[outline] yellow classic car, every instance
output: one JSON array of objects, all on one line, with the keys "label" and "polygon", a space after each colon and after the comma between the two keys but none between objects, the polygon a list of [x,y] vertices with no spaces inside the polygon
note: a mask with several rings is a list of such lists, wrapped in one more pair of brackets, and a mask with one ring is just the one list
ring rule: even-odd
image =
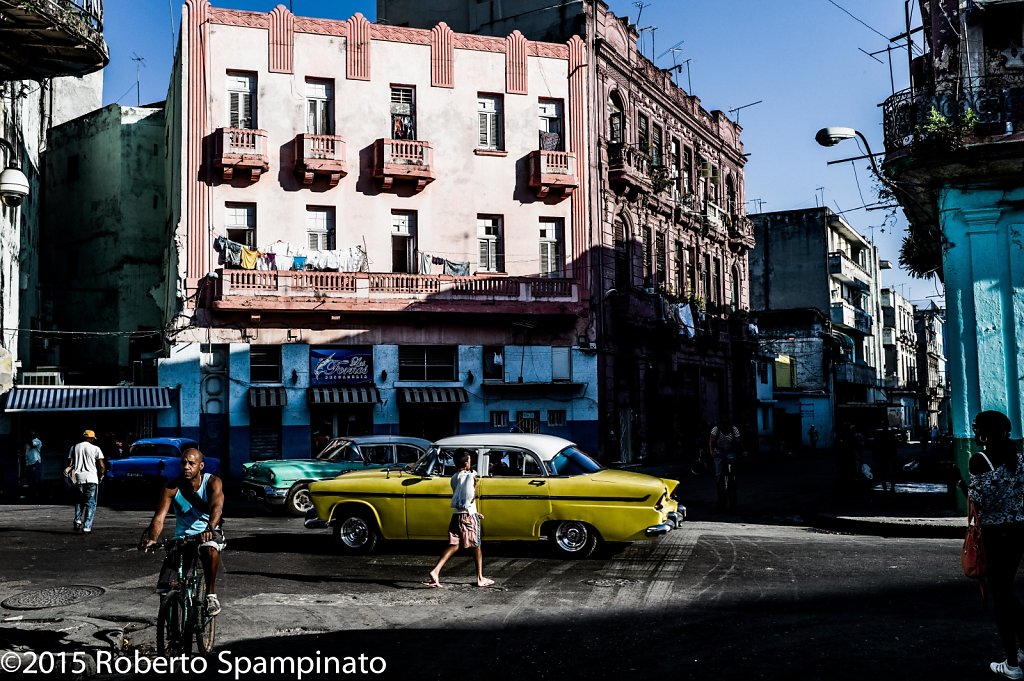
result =
[{"label": "yellow classic car", "polygon": [[310,483],[309,490],[314,508],[309,511],[306,527],[332,527],[340,550],[350,553],[369,553],[380,540],[446,539],[451,511],[451,478],[459,454],[469,452],[478,476],[477,505],[485,540],[536,540],[547,538],[557,554],[581,558],[591,555],[600,542],[623,542],[655,538],[676,528],[685,518],[685,509],[672,497],[679,482],[634,472],[606,469],[568,440],[548,435],[495,433],[456,436],[437,441],[414,465],[353,472],[334,479]]}]

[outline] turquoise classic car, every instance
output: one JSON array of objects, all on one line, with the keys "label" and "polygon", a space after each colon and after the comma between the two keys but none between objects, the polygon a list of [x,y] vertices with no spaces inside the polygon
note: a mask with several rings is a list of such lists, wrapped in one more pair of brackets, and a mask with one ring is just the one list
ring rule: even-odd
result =
[{"label": "turquoise classic car", "polygon": [[242,494],[247,499],[261,501],[270,508],[283,510],[294,515],[303,516],[312,506],[307,486],[313,481],[332,478],[352,471],[393,466],[400,467],[413,464],[429,449],[431,443],[426,439],[398,436],[353,436],[333,438],[314,459],[273,459],[243,464]]}]

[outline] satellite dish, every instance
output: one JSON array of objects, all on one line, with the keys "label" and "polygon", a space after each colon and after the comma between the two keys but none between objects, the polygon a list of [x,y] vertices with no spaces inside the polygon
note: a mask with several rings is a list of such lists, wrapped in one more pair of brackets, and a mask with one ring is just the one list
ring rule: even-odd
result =
[{"label": "satellite dish", "polygon": [[5,348],[0,347],[0,395],[7,393],[13,387],[14,371],[14,365],[13,358],[10,352]]}]

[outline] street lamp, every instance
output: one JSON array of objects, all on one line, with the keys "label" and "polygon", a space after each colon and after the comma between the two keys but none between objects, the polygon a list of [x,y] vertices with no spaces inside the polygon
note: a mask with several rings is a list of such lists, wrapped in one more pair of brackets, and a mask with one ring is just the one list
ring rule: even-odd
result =
[{"label": "street lamp", "polygon": [[9,165],[0,172],[0,200],[5,206],[13,208],[18,207],[29,194],[29,184],[25,175],[15,164],[15,158],[14,147],[6,140],[0,137],[0,149],[4,150]]},{"label": "street lamp", "polygon": [[846,127],[827,127],[819,130],[815,135],[815,139],[821,146],[828,147],[834,146],[842,141],[856,137],[862,141],[876,177],[891,190],[896,191],[896,187],[880,170],[876,162],[867,139],[860,131]]}]

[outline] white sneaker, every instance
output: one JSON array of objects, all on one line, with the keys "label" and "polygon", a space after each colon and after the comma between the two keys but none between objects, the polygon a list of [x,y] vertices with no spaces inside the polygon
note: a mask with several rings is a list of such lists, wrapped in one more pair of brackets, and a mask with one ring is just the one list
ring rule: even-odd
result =
[{"label": "white sneaker", "polygon": [[[206,598],[206,603],[207,615],[211,617],[218,615],[221,611],[221,606],[216,594],[208,594]],[[1021,678],[1020,676],[1010,678]],[[1018,674],[1020,673],[1018,668]]]},{"label": "white sneaker", "polygon": [[990,663],[990,670],[994,673],[1010,679],[1024,679],[1024,673],[1019,666],[1013,667],[1009,666],[1005,660],[1001,662],[994,662]]}]

